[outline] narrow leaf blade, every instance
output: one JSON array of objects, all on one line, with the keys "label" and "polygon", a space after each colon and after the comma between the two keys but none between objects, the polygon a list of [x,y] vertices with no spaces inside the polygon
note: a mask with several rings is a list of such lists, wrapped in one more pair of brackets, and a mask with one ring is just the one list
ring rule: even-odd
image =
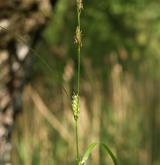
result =
[{"label": "narrow leaf blade", "polygon": [[114,162],[114,165],[118,165],[118,161],[112,152],[109,148],[105,143],[100,143],[100,144],[106,151],[110,156],[111,157],[113,162]]},{"label": "narrow leaf blade", "polygon": [[86,150],[82,159],[81,164],[84,165],[88,159],[93,150],[96,146],[98,143],[94,143],[90,144]]},{"label": "narrow leaf blade", "polygon": [[109,148],[105,143],[95,143],[97,142],[90,144],[86,150],[83,157],[82,158],[82,162],[81,160],[80,165],[85,165],[94,148],[99,144],[101,148],[102,147],[103,147],[107,153],[107,155],[108,153],[114,163],[114,165],[118,165],[118,161],[112,152]]}]

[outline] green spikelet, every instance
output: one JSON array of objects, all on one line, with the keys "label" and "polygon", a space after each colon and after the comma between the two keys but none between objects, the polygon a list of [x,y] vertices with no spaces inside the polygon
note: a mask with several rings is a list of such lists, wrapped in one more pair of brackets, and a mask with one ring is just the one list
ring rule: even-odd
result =
[{"label": "green spikelet", "polygon": [[82,42],[81,35],[82,33],[79,27],[80,26],[77,26],[76,31],[75,39],[75,43],[79,46],[82,47]]},{"label": "green spikelet", "polygon": [[81,12],[81,11],[83,8],[83,4],[82,0],[77,0],[77,7],[79,12]]},{"label": "green spikelet", "polygon": [[72,98],[72,108],[75,122],[76,121],[78,120],[79,112],[79,96],[76,94],[74,94]]}]

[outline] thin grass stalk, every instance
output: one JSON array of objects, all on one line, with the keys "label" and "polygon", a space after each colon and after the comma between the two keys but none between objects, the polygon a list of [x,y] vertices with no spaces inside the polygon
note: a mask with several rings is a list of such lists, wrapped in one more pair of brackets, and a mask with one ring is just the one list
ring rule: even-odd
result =
[{"label": "thin grass stalk", "polygon": [[82,0],[77,0],[77,25],[76,32],[75,41],[77,45],[77,57],[78,61],[77,76],[77,95],[75,95],[75,98],[78,98],[76,99],[78,100],[75,99],[75,103],[77,101],[77,105],[74,112],[76,112],[74,116],[75,122],[75,133],[76,149],[76,155],[77,165],[79,165],[80,159],[79,148],[78,129],[78,116],[80,105],[79,94],[80,96],[80,71],[81,55],[81,48],[82,44],[81,37],[81,11],[83,7],[82,2]]},{"label": "thin grass stalk", "polygon": [[78,41],[77,39],[78,47],[77,51],[78,59],[78,63],[77,78],[77,93],[79,97],[80,89],[80,70],[81,56],[81,47],[82,43],[81,38],[81,23],[80,18],[81,10],[80,12],[79,7],[77,3],[77,18],[78,22],[77,31],[77,37]]},{"label": "thin grass stalk", "polygon": [[75,131],[76,145],[76,157],[77,165],[78,165],[80,160],[79,151],[79,145],[78,140],[79,142],[78,137],[78,124],[76,120],[75,122]]}]

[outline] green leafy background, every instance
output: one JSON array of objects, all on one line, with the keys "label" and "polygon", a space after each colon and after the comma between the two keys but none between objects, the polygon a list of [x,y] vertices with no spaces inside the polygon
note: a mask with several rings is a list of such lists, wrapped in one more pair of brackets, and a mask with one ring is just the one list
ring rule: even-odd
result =
[{"label": "green leafy background", "polygon": [[[80,139],[80,150],[82,154],[88,145],[93,142],[101,141],[107,144],[122,165],[156,165],[160,164],[160,124],[159,120],[160,110],[160,27],[160,1],[154,0],[84,0],[84,9],[82,13],[82,31],[83,43],[81,61],[81,113],[79,125]],[[32,88],[32,92],[37,92],[42,101],[51,113],[69,133],[70,137],[69,141],[65,139],[61,136],[62,130],[56,125],[52,126],[46,117],[38,111],[31,97],[27,98],[24,91],[24,110],[18,119],[13,137],[14,146],[12,155],[14,164],[35,165],[43,164],[50,165],[71,165],[75,163],[75,150],[74,137],[73,118],[70,107],[72,94],[75,88],[76,80],[77,61],[76,46],[74,42],[75,29],[76,25],[76,14],[75,1],[69,0],[58,0],[52,14],[51,19],[43,34],[43,39],[40,39],[36,49],[39,54],[52,68],[50,71],[38,58],[31,55],[34,59],[33,71],[31,84]],[[112,160],[107,156],[104,149],[97,147],[91,155],[87,164],[98,165],[112,164]]]}]

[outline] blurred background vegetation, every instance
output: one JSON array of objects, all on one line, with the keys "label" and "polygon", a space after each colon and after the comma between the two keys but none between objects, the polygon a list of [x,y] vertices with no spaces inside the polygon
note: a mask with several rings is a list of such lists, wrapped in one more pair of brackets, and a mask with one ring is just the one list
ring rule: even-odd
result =
[{"label": "blurred background vegetation", "polygon": [[[160,1],[154,0],[104,0],[100,1],[94,0],[84,0],[84,8],[82,16],[83,41],[81,71],[81,109],[79,125],[80,141],[80,149],[81,154],[89,143],[96,141],[102,141],[110,146],[122,165],[160,165],[160,122],[159,118],[160,110],[160,51],[159,47],[160,41]],[[77,63],[76,47],[74,43],[74,39],[76,23],[76,14],[75,1],[69,0],[58,0],[53,12],[52,17],[36,49],[39,54],[52,68],[52,70],[47,67],[41,60],[33,55],[33,71],[31,77],[31,84],[26,87],[23,97],[23,112],[19,117],[16,124],[13,139],[13,151],[12,155],[14,164],[35,165],[69,165],[74,164],[75,158],[74,130],[72,112],[70,107],[72,94],[75,88]],[[88,163],[94,165],[101,165],[112,164],[111,160],[106,156],[103,149],[97,148],[92,155]]]}]

